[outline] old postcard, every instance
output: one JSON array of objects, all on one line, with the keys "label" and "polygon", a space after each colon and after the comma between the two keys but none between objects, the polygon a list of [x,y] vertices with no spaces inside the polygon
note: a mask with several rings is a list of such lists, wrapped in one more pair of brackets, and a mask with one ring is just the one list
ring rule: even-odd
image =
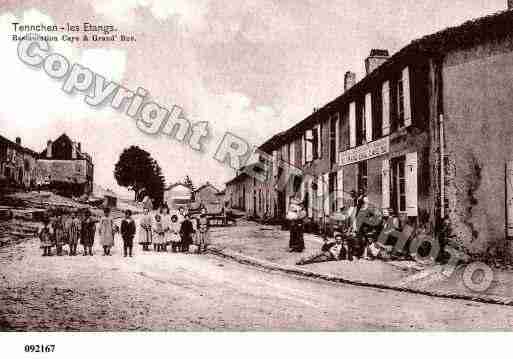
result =
[{"label": "old postcard", "polygon": [[[86,0],[64,1],[0,0],[0,258],[0,332],[135,332],[488,331],[510,331],[513,319],[513,1],[313,1],[244,0],[233,2],[210,0]],[[55,342],[27,342],[21,350],[28,354],[55,352]]]}]

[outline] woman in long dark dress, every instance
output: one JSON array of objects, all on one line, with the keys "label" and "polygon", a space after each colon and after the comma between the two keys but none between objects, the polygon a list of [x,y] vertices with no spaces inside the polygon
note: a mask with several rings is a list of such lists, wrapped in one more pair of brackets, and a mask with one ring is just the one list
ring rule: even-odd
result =
[{"label": "woman in long dark dress", "polygon": [[302,252],[305,248],[303,230],[303,221],[300,219],[295,219],[290,221],[290,234],[289,247],[291,252]]},{"label": "woman in long dark dress", "polygon": [[307,215],[303,207],[304,203],[295,198],[291,198],[288,210],[286,217],[290,222],[290,233],[289,248],[290,252],[302,252],[305,248],[303,235],[304,231],[303,224],[303,218]]}]

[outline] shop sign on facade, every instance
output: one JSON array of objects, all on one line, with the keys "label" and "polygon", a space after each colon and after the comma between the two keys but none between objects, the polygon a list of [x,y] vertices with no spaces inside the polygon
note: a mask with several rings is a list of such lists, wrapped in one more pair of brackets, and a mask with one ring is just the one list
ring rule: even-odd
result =
[{"label": "shop sign on facade", "polygon": [[338,164],[342,166],[366,160],[383,155],[388,153],[390,149],[390,143],[389,136],[383,138],[355,148],[339,153],[339,159]]}]

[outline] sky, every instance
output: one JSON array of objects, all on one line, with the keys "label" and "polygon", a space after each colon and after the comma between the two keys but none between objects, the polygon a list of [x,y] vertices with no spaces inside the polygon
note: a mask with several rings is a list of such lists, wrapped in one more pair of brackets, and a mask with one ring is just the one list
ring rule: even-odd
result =
[{"label": "sky", "polygon": [[[198,186],[208,181],[221,188],[235,173],[212,158],[225,132],[230,131],[256,146],[278,132],[286,129],[308,116],[314,108],[320,107],[341,94],[345,71],[356,71],[358,80],[364,76],[364,61],[372,48],[385,48],[393,54],[414,39],[506,8],[506,0],[386,0],[380,1],[242,0],[234,2],[211,0],[77,0],[64,1],[32,0],[24,1],[0,0],[0,78],[4,85],[0,87],[0,134],[12,139],[21,137],[24,145],[41,152],[48,141],[66,133],[92,155],[95,163],[95,183],[124,195],[127,191],[117,185],[113,175],[114,166],[124,148],[137,145],[151,153],[163,169],[168,184],[180,181],[188,174]],[[191,121],[208,121],[212,134],[203,154],[165,136],[150,136],[139,131],[133,119],[108,107],[93,108],[84,103],[83,95],[68,95],[61,90],[62,83],[49,78],[44,72],[29,68],[16,57],[16,43],[8,38],[13,32],[12,21],[27,24],[112,24],[122,32],[135,35],[137,42],[52,43],[52,51],[62,53],[73,63],[79,63],[130,89],[145,88],[156,102],[167,107],[180,106]]]}]

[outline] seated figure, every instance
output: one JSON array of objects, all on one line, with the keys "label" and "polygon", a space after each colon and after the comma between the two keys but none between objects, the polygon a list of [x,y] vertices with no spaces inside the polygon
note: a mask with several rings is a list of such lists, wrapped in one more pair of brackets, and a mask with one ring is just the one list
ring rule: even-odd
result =
[{"label": "seated figure", "polygon": [[298,265],[303,265],[331,261],[343,260],[348,258],[348,247],[347,243],[344,239],[344,236],[339,232],[335,232],[335,240],[325,240],[321,248],[320,252],[305,258],[303,258],[296,263]]}]

